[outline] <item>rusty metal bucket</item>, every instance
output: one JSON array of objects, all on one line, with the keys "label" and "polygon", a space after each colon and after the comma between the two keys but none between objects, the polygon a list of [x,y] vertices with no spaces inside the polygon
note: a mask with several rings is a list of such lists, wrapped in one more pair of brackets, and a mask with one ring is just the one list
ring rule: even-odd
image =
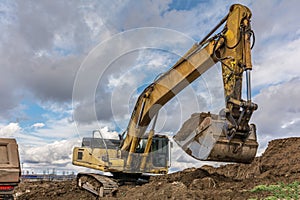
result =
[{"label": "rusty metal bucket", "polygon": [[183,126],[189,127],[187,131],[181,130],[173,137],[176,143],[187,153],[193,157],[199,160],[208,161],[231,162],[246,163],[251,163],[255,157],[257,151],[258,145],[256,137],[255,125],[250,125],[251,130],[245,139],[245,133],[236,132],[234,137],[228,138],[225,133],[224,128],[228,122],[227,120],[217,115],[210,116],[210,114],[203,117],[203,115],[199,117],[199,124],[195,124],[197,116],[196,118],[194,115],[194,119],[190,119],[191,124],[186,122]]}]

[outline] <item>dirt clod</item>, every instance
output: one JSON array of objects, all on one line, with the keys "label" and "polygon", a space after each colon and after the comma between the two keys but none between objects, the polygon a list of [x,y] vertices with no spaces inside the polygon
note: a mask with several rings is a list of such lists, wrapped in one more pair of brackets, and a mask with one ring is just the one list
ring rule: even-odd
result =
[{"label": "dirt clod", "polygon": [[[269,143],[268,147],[261,157],[257,157],[251,164],[229,164],[216,168],[209,166],[204,166],[198,169],[194,168],[189,169],[179,172],[162,176],[156,176],[151,178],[149,183],[140,186],[128,185],[120,186],[114,197],[105,197],[102,199],[122,199],[126,200],[133,199],[139,199],[143,200],[148,199],[204,199],[238,199],[263,198],[262,194],[258,194],[250,192],[253,187],[263,184],[291,183],[295,181],[300,181],[300,138],[288,138],[274,140]],[[93,195],[88,192],[81,190],[76,187],[75,181],[65,181],[61,182],[46,182],[42,183],[34,182],[22,182],[17,189],[18,197],[16,198],[22,200],[33,199],[96,199]]]}]

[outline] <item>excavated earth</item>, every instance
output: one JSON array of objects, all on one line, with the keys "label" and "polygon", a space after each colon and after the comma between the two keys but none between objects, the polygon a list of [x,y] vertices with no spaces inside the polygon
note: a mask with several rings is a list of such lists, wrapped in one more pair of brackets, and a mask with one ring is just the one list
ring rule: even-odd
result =
[{"label": "excavated earth", "polygon": [[[152,177],[149,183],[139,186],[131,185],[121,186],[114,196],[102,198],[107,200],[114,199],[122,199],[126,200],[139,199],[145,200],[146,199],[158,200],[165,199],[247,199],[255,198],[260,199],[271,195],[266,192],[258,193],[254,193],[249,191],[258,185],[265,184],[292,183],[296,181],[300,181],[300,138],[294,138],[278,139],[270,142],[266,150],[261,157],[257,157],[251,164],[229,164],[216,168],[209,166],[203,166],[200,168],[193,168],[167,175]],[[17,190],[18,195],[17,199],[23,200],[32,199],[38,200],[51,199],[95,199],[97,198],[88,192],[81,190],[76,187],[75,181],[67,181],[63,182],[25,182],[21,183]]]}]

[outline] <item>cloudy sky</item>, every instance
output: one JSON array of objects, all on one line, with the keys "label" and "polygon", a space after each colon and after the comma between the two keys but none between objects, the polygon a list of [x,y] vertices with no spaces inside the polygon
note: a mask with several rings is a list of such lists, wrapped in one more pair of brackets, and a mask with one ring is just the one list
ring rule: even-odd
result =
[{"label": "cloudy sky", "polygon": [[[160,74],[164,72],[196,42],[201,40],[227,13],[232,2],[219,0],[209,1],[202,0],[194,1],[167,0],[139,1],[122,0],[106,1],[36,1],[0,0],[0,128],[0,137],[14,137],[18,140],[23,166],[27,169],[56,168],[62,170],[82,170],[71,165],[71,153],[74,145],[79,145],[83,136],[89,136],[94,129],[101,129],[106,136],[112,138],[125,129],[135,102],[140,92]],[[300,43],[299,2],[295,0],[286,1],[264,0],[260,1],[243,1],[253,12],[252,24],[256,37],[255,47],[252,52],[253,66],[252,82],[253,90],[253,100],[260,106],[251,120],[257,125],[260,147],[259,152],[263,151],[270,140],[284,137],[299,136],[300,122],[300,69],[298,65],[300,52]],[[161,111],[156,129],[160,132],[175,133],[186,119],[194,112],[208,111],[219,112],[224,103],[220,70],[220,66],[216,65],[164,107]],[[201,165],[202,163],[186,157],[178,157],[179,152],[176,147],[173,154],[174,169]]]}]

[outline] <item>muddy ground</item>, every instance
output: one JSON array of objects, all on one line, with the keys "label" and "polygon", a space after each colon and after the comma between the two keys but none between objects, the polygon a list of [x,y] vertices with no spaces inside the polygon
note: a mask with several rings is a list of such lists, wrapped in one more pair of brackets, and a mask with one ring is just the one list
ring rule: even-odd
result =
[{"label": "muddy ground", "polygon": [[[288,138],[284,139],[273,140],[269,143],[268,147],[261,157],[257,157],[251,164],[231,164],[216,168],[209,166],[204,166],[198,169],[194,168],[162,176],[152,177],[149,183],[139,186],[132,185],[130,186],[121,186],[116,194],[112,197],[105,197],[102,199],[122,199],[126,200],[139,199],[145,200],[150,199],[154,200],[169,199],[245,199],[256,198],[261,199],[271,194],[266,192],[258,193],[249,192],[253,187],[263,184],[291,183],[296,181],[300,181],[300,138]],[[23,200],[28,199],[42,200],[47,199],[96,199],[93,195],[88,192],[78,189],[75,184],[75,181],[64,181],[66,182],[21,183],[17,190],[18,195],[17,199]]]}]

